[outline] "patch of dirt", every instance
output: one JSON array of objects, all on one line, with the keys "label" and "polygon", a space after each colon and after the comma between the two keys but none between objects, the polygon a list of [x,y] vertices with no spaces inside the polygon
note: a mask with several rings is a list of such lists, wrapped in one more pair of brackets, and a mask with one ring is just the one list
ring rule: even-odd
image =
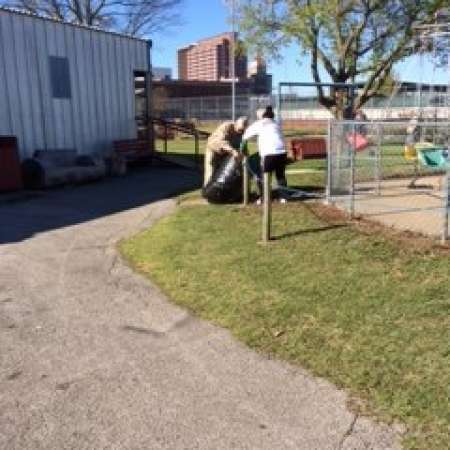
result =
[{"label": "patch of dirt", "polygon": [[393,241],[403,249],[413,252],[421,253],[432,252],[444,255],[450,255],[450,243],[445,244],[440,244],[433,239],[414,232],[406,231],[400,231],[383,225],[378,222],[372,221],[365,218],[358,218],[350,220],[347,214],[341,210],[335,207],[322,204],[316,202],[309,205],[310,211],[320,219],[331,225],[347,225],[352,227],[362,234],[381,236],[386,239]]},{"label": "patch of dirt", "polygon": [[190,198],[183,200],[181,200],[179,204],[182,206],[206,206],[209,204],[208,203],[205,198],[198,197],[195,198]]}]

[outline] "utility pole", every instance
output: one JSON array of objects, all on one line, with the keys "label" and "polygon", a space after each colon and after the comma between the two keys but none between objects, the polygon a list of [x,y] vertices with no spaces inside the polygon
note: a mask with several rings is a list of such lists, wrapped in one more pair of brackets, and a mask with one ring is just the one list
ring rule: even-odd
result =
[{"label": "utility pole", "polygon": [[233,40],[232,38],[231,53],[231,66],[232,88],[232,117],[233,123],[236,119],[236,82],[235,78],[236,74],[235,60],[236,56],[236,41],[235,37],[236,29],[236,15],[235,17],[236,7],[235,0],[231,0],[231,10],[232,30]]}]

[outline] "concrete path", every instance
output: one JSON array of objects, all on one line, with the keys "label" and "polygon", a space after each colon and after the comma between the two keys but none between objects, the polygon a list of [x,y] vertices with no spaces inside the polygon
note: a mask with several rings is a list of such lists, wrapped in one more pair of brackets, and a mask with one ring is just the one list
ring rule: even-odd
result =
[{"label": "concrete path", "polygon": [[[355,213],[376,222],[399,231],[409,231],[434,238],[443,238],[445,228],[448,232],[448,221],[445,217],[447,211],[443,187],[443,177],[423,177],[418,180],[416,189],[407,188],[411,179],[402,179],[384,180],[380,185],[380,194],[377,196],[376,183],[358,183],[356,187],[355,204]],[[349,197],[335,198],[335,205],[348,211],[350,203]]]},{"label": "concrete path", "polygon": [[154,169],[125,178],[79,188],[51,192],[25,202],[0,205],[0,449],[318,449],[394,449],[396,436],[392,430],[352,414],[346,406],[347,396],[326,382],[312,378],[303,370],[262,357],[239,344],[225,331],[198,320],[172,304],[153,286],[122,263],[114,247],[118,240],[148,226],[175,209],[175,201],[168,198],[171,193],[195,186],[193,175],[181,170]]}]

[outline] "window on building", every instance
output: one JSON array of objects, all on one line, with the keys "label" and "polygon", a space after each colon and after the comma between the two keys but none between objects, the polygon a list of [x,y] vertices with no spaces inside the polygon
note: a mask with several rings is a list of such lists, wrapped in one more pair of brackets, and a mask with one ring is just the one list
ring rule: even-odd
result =
[{"label": "window on building", "polygon": [[69,62],[66,57],[49,56],[50,74],[50,78],[53,98],[66,99],[71,99],[71,86],[70,79]]}]

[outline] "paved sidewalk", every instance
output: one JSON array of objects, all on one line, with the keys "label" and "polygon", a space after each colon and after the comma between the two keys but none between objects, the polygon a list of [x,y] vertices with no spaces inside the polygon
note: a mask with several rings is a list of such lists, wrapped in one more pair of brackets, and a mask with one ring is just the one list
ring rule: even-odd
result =
[{"label": "paved sidewalk", "polygon": [[154,287],[122,263],[114,247],[118,240],[152,224],[175,209],[175,201],[167,198],[172,192],[185,190],[198,184],[193,175],[181,170],[155,169],[122,179],[73,189],[51,192],[29,201],[0,205],[0,449],[318,449],[394,449],[396,436],[391,429],[356,416],[347,409],[347,396],[328,383],[311,377],[305,371],[258,355],[238,343],[225,331],[198,320],[172,304]]},{"label": "paved sidewalk", "polygon": [[[410,180],[400,179],[384,180],[380,185],[380,196],[376,191],[376,184],[372,182],[362,182],[357,184],[357,193],[354,199],[355,214],[359,215],[399,231],[409,231],[434,238],[441,238],[448,223],[445,220],[446,204],[442,186],[443,182],[441,177],[424,177],[418,180],[418,188],[412,189],[408,187]],[[334,199],[336,205],[341,209],[348,210],[350,206],[350,200],[348,196]]]}]

